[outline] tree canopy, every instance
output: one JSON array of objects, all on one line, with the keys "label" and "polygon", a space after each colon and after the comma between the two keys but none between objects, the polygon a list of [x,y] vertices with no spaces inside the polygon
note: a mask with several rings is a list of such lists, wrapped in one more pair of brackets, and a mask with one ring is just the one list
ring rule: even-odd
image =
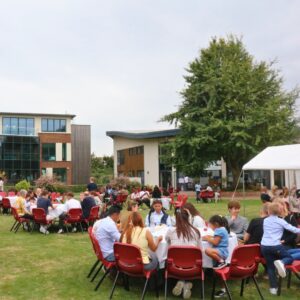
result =
[{"label": "tree canopy", "polygon": [[232,172],[235,183],[238,179],[242,165],[267,146],[293,143],[298,132],[295,114],[295,102],[299,95],[298,88],[287,92],[283,87],[283,80],[278,70],[274,68],[274,62],[255,61],[253,56],[249,54],[240,38],[230,36],[226,38],[213,38],[207,48],[201,50],[199,56],[189,64],[185,78],[186,85],[181,94],[184,99],[177,112],[164,116],[162,120],[175,123],[182,131],[169,146],[173,151],[172,162],[178,169],[195,176],[211,163],[223,157],[228,167]]}]

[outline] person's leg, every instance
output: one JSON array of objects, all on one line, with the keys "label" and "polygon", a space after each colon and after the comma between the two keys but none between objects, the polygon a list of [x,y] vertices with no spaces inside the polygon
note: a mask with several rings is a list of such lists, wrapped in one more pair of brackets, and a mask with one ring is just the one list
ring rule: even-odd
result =
[{"label": "person's leg", "polygon": [[114,262],[115,260],[115,258],[114,253],[112,253],[110,254],[104,259],[110,262]]},{"label": "person's leg", "polygon": [[276,252],[276,247],[266,246],[261,246],[261,249],[263,256],[266,260],[268,276],[269,276],[269,280],[270,288],[278,289],[278,284],[276,276],[274,261],[275,261],[277,257]]},{"label": "person's leg", "polygon": [[290,255],[292,256],[293,260],[300,260],[300,248],[294,248],[296,249],[291,249],[287,250]]},{"label": "person's leg", "polygon": [[220,255],[218,249],[210,248],[209,248],[205,249],[205,251],[206,255],[210,257],[214,260],[218,262],[224,261],[222,257]]},{"label": "person's leg", "polygon": [[142,203],[146,204],[147,207],[150,208],[150,199],[146,198],[147,199],[143,199],[142,202]]},{"label": "person's leg", "polygon": [[63,231],[64,221],[66,218],[67,214],[66,213],[62,213],[59,217],[59,229],[62,229]]},{"label": "person's leg", "polygon": [[293,258],[287,249],[283,246],[280,246],[278,247],[279,251],[278,249],[279,253],[279,256],[283,264],[286,265],[292,264],[293,260],[294,260]]},{"label": "person's leg", "polygon": [[151,254],[150,262],[148,264],[144,264],[144,269],[148,271],[151,270],[156,269],[158,266],[158,259],[156,255],[155,254]]}]

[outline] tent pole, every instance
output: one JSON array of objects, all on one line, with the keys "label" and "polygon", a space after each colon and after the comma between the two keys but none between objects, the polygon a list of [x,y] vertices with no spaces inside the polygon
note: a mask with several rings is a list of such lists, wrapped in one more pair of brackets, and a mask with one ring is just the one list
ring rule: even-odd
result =
[{"label": "tent pole", "polygon": [[240,182],[241,175],[243,171],[242,169],[239,175],[239,178],[236,185],[234,192],[233,192],[231,200],[233,200],[235,196],[236,191]]}]

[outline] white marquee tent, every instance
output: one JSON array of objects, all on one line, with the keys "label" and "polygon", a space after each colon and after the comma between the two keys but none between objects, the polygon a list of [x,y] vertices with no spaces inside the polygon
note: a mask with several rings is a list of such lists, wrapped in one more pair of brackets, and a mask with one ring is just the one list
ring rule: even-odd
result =
[{"label": "white marquee tent", "polygon": [[285,170],[285,185],[289,187],[296,184],[299,189],[300,185],[300,144],[295,144],[291,145],[276,146],[268,147],[261,152],[253,158],[247,163],[242,167],[243,171],[248,170],[271,170],[271,185],[275,184],[274,183],[274,170]]}]

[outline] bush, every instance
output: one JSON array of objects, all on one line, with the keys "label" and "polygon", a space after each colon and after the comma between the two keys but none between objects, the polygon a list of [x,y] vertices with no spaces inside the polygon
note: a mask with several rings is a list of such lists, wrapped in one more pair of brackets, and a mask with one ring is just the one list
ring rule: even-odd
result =
[{"label": "bush", "polygon": [[117,177],[112,180],[111,179],[110,185],[115,186],[121,186],[126,187],[129,191],[130,192],[135,188],[141,188],[141,183],[137,181],[131,181],[128,177],[122,176],[118,177]]},{"label": "bush", "polygon": [[64,193],[66,190],[66,186],[61,182],[54,176],[52,177],[45,175],[40,177],[35,181],[35,183],[36,187],[45,189],[49,191],[50,192],[57,192]]},{"label": "bush", "polygon": [[72,192],[74,193],[78,193],[86,191],[86,185],[73,185],[69,186],[66,186],[67,190]]},{"label": "bush", "polygon": [[19,182],[15,185],[16,190],[19,191],[22,189],[26,190],[27,192],[31,186],[29,182],[27,180],[23,180]]}]

